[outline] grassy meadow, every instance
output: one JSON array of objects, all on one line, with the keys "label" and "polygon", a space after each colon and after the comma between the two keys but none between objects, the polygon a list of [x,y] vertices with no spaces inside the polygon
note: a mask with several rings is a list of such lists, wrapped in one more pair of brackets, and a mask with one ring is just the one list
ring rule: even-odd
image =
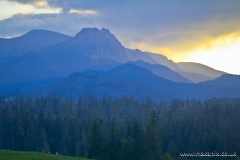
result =
[{"label": "grassy meadow", "polygon": [[65,156],[50,154],[40,153],[34,152],[30,152],[14,151],[0,150],[0,160],[89,160],[89,159],[74,157]]}]

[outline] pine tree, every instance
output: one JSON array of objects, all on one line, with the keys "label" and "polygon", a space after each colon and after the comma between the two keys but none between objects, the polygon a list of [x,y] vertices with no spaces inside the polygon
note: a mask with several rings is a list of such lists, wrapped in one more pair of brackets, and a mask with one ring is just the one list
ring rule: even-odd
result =
[{"label": "pine tree", "polygon": [[108,153],[109,157],[107,157],[111,160],[116,160],[120,158],[120,151],[121,147],[120,134],[119,136],[120,131],[118,126],[116,126],[114,122],[112,122],[110,128],[110,134],[108,144]]},{"label": "pine tree", "polygon": [[161,155],[161,148],[160,131],[160,127],[158,115],[156,110],[154,109],[152,112],[151,116],[149,120],[145,135],[145,139],[146,155],[148,160],[156,160],[160,159]]},{"label": "pine tree", "polygon": [[97,121],[95,120],[94,119],[92,126],[91,126],[89,142],[89,147],[87,151],[87,157],[89,158],[100,159],[102,156],[103,141],[103,138],[101,130],[99,125]]},{"label": "pine tree", "polygon": [[179,152],[178,148],[173,140],[170,140],[169,144],[168,145],[167,152],[171,154],[173,157],[177,157],[178,156],[180,152]]}]

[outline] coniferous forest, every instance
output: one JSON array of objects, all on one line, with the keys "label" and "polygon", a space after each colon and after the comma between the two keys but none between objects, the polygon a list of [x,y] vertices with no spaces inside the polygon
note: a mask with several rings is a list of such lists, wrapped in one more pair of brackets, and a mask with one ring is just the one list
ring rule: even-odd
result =
[{"label": "coniferous forest", "polygon": [[46,96],[41,96],[10,99],[0,95],[0,149],[9,150],[31,151],[44,152],[48,153],[84,157],[95,159],[114,160],[137,160],[146,159],[150,160],[165,159],[183,159],[187,157],[180,157],[180,152],[233,152],[240,153],[240,101],[228,99],[209,99],[204,101],[200,101],[192,99],[181,100],[175,99],[169,102],[161,101],[157,103],[152,101],[149,96],[144,100],[140,100],[125,96],[118,98],[104,96],[100,99],[92,95],[84,96],[79,96],[78,101],[71,97],[63,98],[59,95],[50,95]]}]

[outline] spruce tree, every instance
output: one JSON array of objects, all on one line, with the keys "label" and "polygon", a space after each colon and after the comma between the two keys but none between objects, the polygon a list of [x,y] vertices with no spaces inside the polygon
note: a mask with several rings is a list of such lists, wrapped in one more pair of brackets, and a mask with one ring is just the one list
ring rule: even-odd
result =
[{"label": "spruce tree", "polygon": [[151,114],[151,116],[148,122],[148,123],[145,135],[145,141],[146,157],[147,155],[146,159],[151,160],[156,160],[160,159],[161,155],[161,150],[162,150],[161,146],[160,133],[160,127],[158,114],[156,110],[154,109]]},{"label": "spruce tree", "polygon": [[104,141],[103,138],[102,133],[100,129],[100,127],[97,121],[95,120],[94,120],[90,130],[89,147],[87,151],[87,156],[88,158],[101,159],[102,155],[102,150]]}]

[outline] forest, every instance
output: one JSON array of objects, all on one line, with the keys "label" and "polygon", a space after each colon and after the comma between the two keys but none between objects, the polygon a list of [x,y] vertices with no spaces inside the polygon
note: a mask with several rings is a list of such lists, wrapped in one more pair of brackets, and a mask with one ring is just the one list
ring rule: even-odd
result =
[{"label": "forest", "polygon": [[179,99],[174,99],[168,102],[166,101],[153,102],[150,96],[143,100],[136,99],[130,96],[123,96],[119,98],[103,96],[101,99],[92,95],[80,95],[77,101],[71,96],[64,98],[59,95],[52,95],[43,96],[11,98],[10,97],[0,96],[0,150],[32,151],[56,154],[107,160],[142,160],[146,159],[150,160],[165,159],[192,159],[195,157],[184,157],[179,153],[192,152],[223,152],[240,154],[240,100],[236,99],[207,99],[203,101],[192,99],[181,100]]}]

